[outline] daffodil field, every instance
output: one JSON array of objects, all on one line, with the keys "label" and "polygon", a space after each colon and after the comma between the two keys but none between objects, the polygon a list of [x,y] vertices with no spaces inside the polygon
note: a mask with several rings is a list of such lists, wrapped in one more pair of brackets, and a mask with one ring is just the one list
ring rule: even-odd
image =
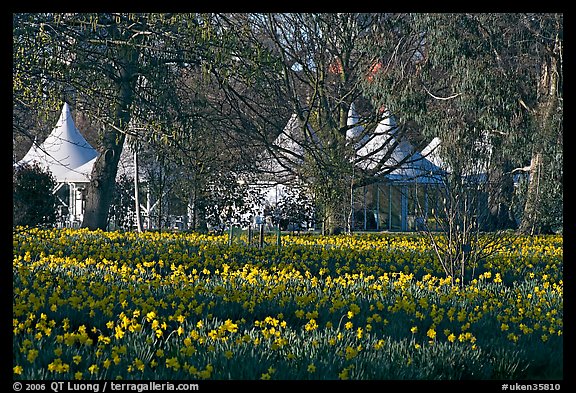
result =
[{"label": "daffodil field", "polygon": [[79,229],[34,229],[16,228],[13,232],[13,373],[15,379],[154,380],[349,379],[353,380],[412,379],[562,379],[563,373],[563,236],[521,237],[487,258],[475,269],[474,279],[462,286],[445,276],[425,238],[416,234],[284,235],[278,248],[273,239],[263,249],[237,241],[229,245],[227,236],[174,232],[108,232]]}]

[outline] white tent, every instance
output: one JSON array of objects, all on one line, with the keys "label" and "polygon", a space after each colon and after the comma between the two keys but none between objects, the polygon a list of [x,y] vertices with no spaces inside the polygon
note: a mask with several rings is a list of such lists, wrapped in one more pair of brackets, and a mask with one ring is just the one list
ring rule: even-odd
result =
[{"label": "white tent", "polygon": [[441,141],[439,137],[435,137],[423,150],[422,148],[421,154],[425,157],[435,165],[441,168],[447,168],[444,162],[440,156],[440,145]]},{"label": "white tent", "polygon": [[293,114],[282,131],[277,137],[273,143],[275,152],[267,151],[264,154],[258,165],[261,172],[265,174],[263,181],[275,184],[284,183],[293,179],[293,170],[302,164],[302,158],[305,152],[305,146],[311,138],[316,144],[318,140],[312,128],[308,126],[309,133],[305,133],[301,123],[296,114]]},{"label": "white tent", "polygon": [[[356,157],[358,167],[371,170],[382,168],[376,175],[380,174],[388,180],[386,183],[376,183],[370,186],[365,186],[360,190],[360,200],[358,204],[363,212],[363,229],[368,229],[368,217],[374,215],[373,228],[378,230],[384,228],[390,230],[394,227],[404,231],[414,227],[415,218],[414,213],[409,211],[409,199],[416,197],[416,187],[424,186],[423,191],[427,200],[427,189],[425,185],[441,183],[441,175],[444,171],[442,167],[427,159],[426,155],[416,150],[408,140],[398,139],[396,120],[389,112],[385,112],[383,118],[372,132],[366,132],[361,125],[350,129],[347,137],[355,141]],[[352,112],[355,108],[351,106],[348,125],[358,124],[359,117]],[[366,198],[370,194],[370,201]]]},{"label": "white tent", "polygon": [[[397,167],[385,176],[391,181],[400,182],[410,182],[429,183],[438,181],[437,175],[444,171],[427,158],[425,154],[419,152],[406,140],[398,141],[396,137],[397,125],[394,118],[386,112],[384,117],[379,123],[374,131],[368,135],[364,135],[362,139],[356,143],[356,156],[360,160],[358,165],[364,169],[375,169],[384,159],[383,169]],[[346,136],[356,138],[363,133],[363,126],[357,126]],[[349,119],[349,125],[357,124],[358,116],[351,115]],[[351,114],[355,108],[351,105]],[[395,144],[394,150],[390,151]]]},{"label": "white tent", "polygon": [[[403,140],[398,142],[396,138],[397,125],[394,118],[386,113],[373,132],[365,132],[364,128],[359,122],[359,117],[353,103],[349,110],[346,137],[355,146],[356,156],[359,161],[358,166],[364,169],[373,169],[385,159],[383,169],[394,167],[398,167],[385,176],[390,180],[410,182],[414,181],[431,183],[438,181],[437,175],[443,173],[442,167],[437,165],[426,157],[428,152],[417,152],[409,141]],[[313,129],[309,126],[309,134],[303,134],[301,123],[295,114],[289,120],[283,131],[275,140],[274,145],[281,148],[281,152],[276,157],[268,154],[262,162],[261,167],[267,173],[271,183],[282,183],[286,180],[291,178],[292,171],[300,162],[300,158],[305,152],[304,145],[307,139],[312,139],[315,143],[319,143]],[[389,149],[396,144],[391,154]],[[436,147],[431,144],[428,148]]]},{"label": "white tent", "polygon": [[58,121],[50,134],[42,144],[38,145],[34,144],[27,153],[16,165],[27,163],[37,163],[44,168],[51,171],[58,183],[81,182],[86,182],[86,173],[77,170],[78,168],[97,157],[98,153],[86,140],[80,133],[76,127],[72,118],[68,104],[64,103],[59,120]]},{"label": "white tent", "polygon": [[[374,169],[384,161],[382,172],[395,168],[383,176],[389,180],[387,187],[397,186],[399,191],[393,191],[400,193],[399,220],[401,229],[406,230],[409,226],[408,199],[409,201],[408,188],[412,185],[438,183],[444,170],[419,152],[407,140],[398,140],[396,120],[389,113],[385,113],[383,118],[374,130],[366,130],[362,125],[354,103],[349,107],[346,136],[349,144],[353,144],[359,167],[363,169]],[[319,143],[314,130],[309,127],[310,132],[305,134],[301,123],[294,114],[282,132],[275,141],[275,145],[283,149],[278,157],[267,155],[264,161],[264,166],[268,172],[266,186],[259,185],[260,190],[265,194],[266,204],[274,206],[286,192],[286,187],[291,187],[296,182],[289,182],[296,180],[292,170],[296,168],[300,162],[298,158],[305,152],[304,143],[311,138],[315,143]],[[376,190],[383,187],[377,184]],[[391,188],[387,195],[392,195]],[[391,207],[387,214],[392,214]],[[366,194],[366,186],[362,192]]]},{"label": "white tent", "polygon": [[61,114],[55,126],[48,137],[39,146],[35,143],[22,159],[15,164],[15,166],[36,163],[46,170],[50,171],[56,180],[57,185],[54,191],[66,209],[67,213],[65,223],[69,225],[77,225],[82,219],[83,214],[84,194],[85,183],[88,183],[92,165],[98,155],[97,151],[89,144],[76,127],[72,118],[69,105],[65,102],[62,108]]}]

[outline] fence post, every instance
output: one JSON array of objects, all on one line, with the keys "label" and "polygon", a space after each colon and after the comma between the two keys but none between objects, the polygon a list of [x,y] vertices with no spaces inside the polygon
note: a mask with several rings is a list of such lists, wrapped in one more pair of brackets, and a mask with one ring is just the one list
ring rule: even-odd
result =
[{"label": "fence post", "polygon": [[280,225],[278,222],[277,229],[277,236],[276,243],[278,248],[282,247],[281,246],[281,232]]}]

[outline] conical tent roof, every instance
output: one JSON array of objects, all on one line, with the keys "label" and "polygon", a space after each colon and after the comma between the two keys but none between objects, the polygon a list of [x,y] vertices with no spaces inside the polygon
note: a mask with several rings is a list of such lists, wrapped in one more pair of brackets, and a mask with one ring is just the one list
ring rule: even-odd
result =
[{"label": "conical tent roof", "polygon": [[397,126],[395,120],[386,112],[383,119],[378,124],[374,131],[368,135],[365,136],[356,146],[356,155],[360,158],[364,158],[359,165],[365,169],[370,169],[379,164],[387,153],[387,149],[382,147],[392,142],[392,136],[395,134]]},{"label": "conical tent roof", "polygon": [[[442,168],[426,158],[426,155],[416,151],[409,141],[397,141],[397,124],[393,116],[387,111],[383,114],[383,118],[372,132],[366,132],[358,120],[360,119],[353,102],[349,110],[347,124],[349,128],[346,133],[347,138],[354,146],[359,161],[357,165],[364,169],[373,169],[385,159],[384,168],[398,167],[385,175],[390,181],[409,182],[413,181],[424,182],[435,182],[440,181],[438,175],[444,172]],[[283,131],[277,138],[274,144],[284,150],[284,154],[279,154],[277,157],[266,155],[260,166],[278,183],[282,183],[286,179],[291,178],[291,171],[287,169],[301,164],[298,158],[304,153],[307,136],[302,133],[302,125],[297,116],[293,114]],[[319,143],[313,129],[308,125],[314,143]],[[395,146],[391,153],[391,146]]]},{"label": "conical tent roof", "polygon": [[350,128],[346,131],[346,135],[347,139],[352,140],[358,139],[364,130],[363,126],[359,124],[359,116],[355,108],[355,104],[353,102],[350,106],[348,114],[347,124]]},{"label": "conical tent roof", "polygon": [[[383,120],[381,120],[375,130],[369,137],[365,137],[357,146],[356,156],[362,159],[358,165],[365,169],[373,169],[378,165],[389,155],[383,168],[398,167],[386,175],[389,180],[396,181],[405,181],[434,182],[438,181],[437,175],[443,172],[443,170],[414,149],[412,145],[406,140],[398,142],[396,137],[397,125],[393,116],[386,112]],[[349,125],[353,125],[355,119],[349,117]],[[397,144],[391,153],[390,149]]]},{"label": "conical tent roof", "polygon": [[419,152],[415,151],[410,143],[406,141],[401,141],[387,162],[387,166],[395,165],[405,159],[402,164],[387,175],[387,178],[393,181],[416,181],[420,183],[436,183],[440,181],[439,175],[444,171],[427,159]]},{"label": "conical tent roof", "polygon": [[58,183],[67,182],[81,181],[85,176],[82,172],[74,170],[97,157],[98,153],[84,138],[76,127],[72,118],[68,104],[64,103],[60,117],[56,125],[50,134],[42,144],[33,146],[17,165],[27,163],[31,164],[35,162],[51,172]]},{"label": "conical tent roof", "polygon": [[446,167],[444,162],[440,156],[439,149],[441,142],[440,137],[434,137],[430,143],[421,151],[422,155],[437,166],[440,167]]}]

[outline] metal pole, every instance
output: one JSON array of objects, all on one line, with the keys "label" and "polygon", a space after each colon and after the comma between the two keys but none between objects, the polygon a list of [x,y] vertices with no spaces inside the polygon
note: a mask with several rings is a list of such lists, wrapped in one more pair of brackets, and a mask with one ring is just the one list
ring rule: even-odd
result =
[{"label": "metal pole", "polygon": [[278,248],[282,247],[281,246],[281,233],[280,224],[278,221],[277,228],[277,236],[276,243]]},{"label": "metal pole", "polygon": [[354,181],[354,168],[355,166],[353,164],[352,169],[352,176],[350,186],[350,210],[348,220],[348,230],[349,234],[351,234],[353,230],[354,222],[354,204],[353,197],[354,187],[353,189]]},{"label": "metal pole", "polygon": [[424,224],[427,225],[427,222],[429,213],[429,209],[428,190],[428,185],[425,185],[424,188]]},{"label": "metal pole", "polygon": [[404,184],[401,187],[401,228],[402,232],[407,230],[407,226],[408,204],[408,186]]},{"label": "metal pole", "polygon": [[380,201],[379,194],[379,185],[380,184],[376,183],[376,229],[378,232],[379,228],[379,212],[380,206],[379,199]]},{"label": "metal pole", "polygon": [[146,222],[147,228],[149,231],[151,228],[151,211],[150,192],[148,187],[146,197],[147,201],[146,202],[146,214],[147,214],[146,218]]},{"label": "metal pole", "polygon": [[392,184],[389,184],[389,200],[388,219],[388,229],[390,232],[392,225]]},{"label": "metal pole", "polygon": [[138,157],[137,150],[135,147],[133,156],[134,168],[134,187],[135,211],[137,231],[139,234],[143,231],[142,227],[141,216],[140,202],[139,193],[139,187],[138,182],[139,184],[138,167],[139,163],[138,162]]},{"label": "metal pole", "polygon": [[74,198],[74,196],[75,188],[73,183],[68,183],[69,189],[69,219],[70,227],[71,227],[75,226],[73,224],[75,219],[76,211],[76,204]]},{"label": "metal pole", "polygon": [[368,230],[367,229],[367,215],[366,196],[366,186],[363,186],[363,204],[364,222],[364,231]]}]

